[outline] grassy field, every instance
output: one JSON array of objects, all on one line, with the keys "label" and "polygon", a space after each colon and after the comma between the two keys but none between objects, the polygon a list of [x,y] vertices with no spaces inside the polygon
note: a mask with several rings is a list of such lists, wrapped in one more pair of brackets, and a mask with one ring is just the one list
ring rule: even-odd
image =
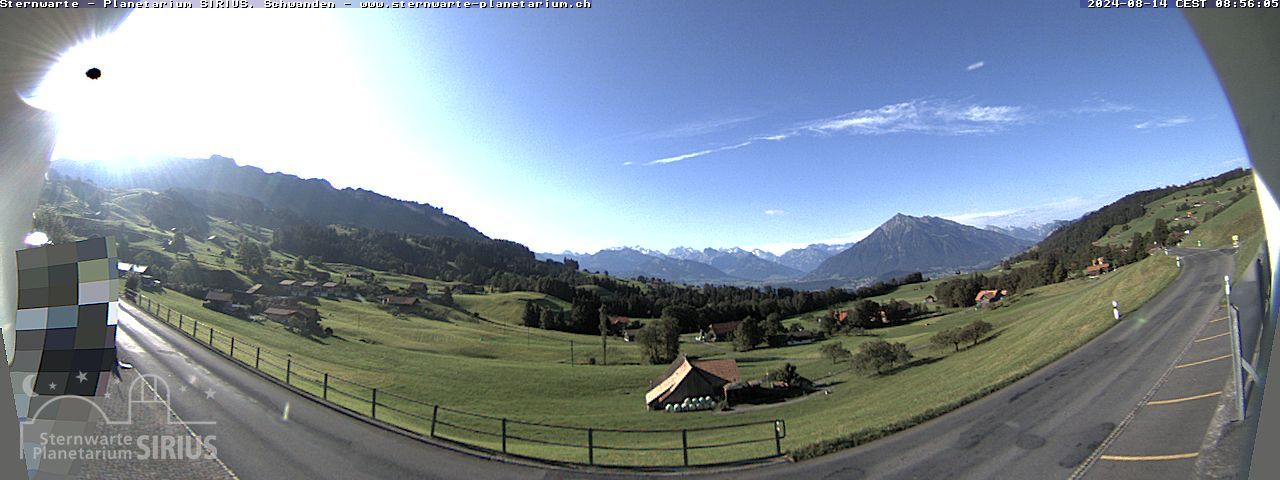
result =
[{"label": "grassy field", "polygon": [[[1146,214],[1125,224],[1112,227],[1104,237],[1098,240],[1095,244],[1124,246],[1130,242],[1134,232],[1151,232],[1156,218],[1164,218],[1173,230],[1175,225],[1184,225],[1193,229],[1203,223],[1204,214],[1221,205],[1228,204],[1237,189],[1242,187],[1249,192],[1254,188],[1252,176],[1245,176],[1227,182],[1221,187],[1215,189],[1210,186],[1190,187],[1182,189],[1146,205]],[[1176,209],[1185,202],[1191,209],[1181,212]]]},{"label": "grassy field", "polygon": [[[743,380],[758,379],[790,362],[800,374],[827,386],[830,392],[770,406],[738,408],[732,411],[671,414],[644,410],[643,396],[649,384],[667,366],[642,364],[637,345],[610,339],[607,365],[589,365],[589,360],[603,361],[600,338],[525,328],[519,324],[525,301],[568,308],[563,301],[530,292],[454,296],[457,309],[428,303],[424,315],[396,316],[361,300],[316,300],[316,306],[335,335],[327,338],[303,338],[272,322],[255,323],[203,309],[200,300],[172,291],[145,295],[177,313],[161,315],[189,330],[199,321],[198,340],[207,341],[209,327],[216,329],[213,346],[226,353],[236,337],[236,358],[281,379],[287,375],[294,386],[321,396],[324,373],[330,374],[330,400],[358,412],[369,413],[374,388],[378,390],[379,418],[422,432],[428,432],[434,405],[495,417],[488,418],[442,410],[439,434],[497,450],[502,417],[520,421],[602,429],[686,429],[784,419],[788,430],[782,448],[803,456],[867,440],[935,416],[1023,376],[1073,350],[1113,324],[1109,302],[1114,299],[1131,310],[1156,295],[1176,274],[1172,257],[1155,256],[1096,279],[1074,280],[1013,295],[997,308],[948,310],[947,314],[901,326],[874,330],[866,337],[843,336],[812,344],[734,353],[730,345],[692,342],[692,335],[684,335],[681,352],[701,358],[736,358]],[[890,375],[870,377],[851,372],[846,364],[834,365],[818,353],[822,343],[839,342],[851,350],[875,337],[908,344],[917,358],[938,358]],[[511,441],[510,452],[578,463],[586,460],[585,448],[549,444],[584,445],[584,431],[512,425],[510,434],[535,441]],[[741,429],[691,432],[691,445],[754,439],[768,441],[722,450],[692,450],[692,464],[773,454],[772,425],[758,425]],[[980,318],[996,326],[994,339],[957,353],[930,351],[927,346],[929,336],[942,329],[964,325]],[[596,431],[596,446],[673,448],[680,446],[680,437],[671,433],[637,434]],[[595,453],[598,464],[680,465],[680,451],[650,452],[605,449]],[[123,209],[112,209],[113,221],[143,237],[132,246],[157,252],[168,235]],[[246,235],[266,244],[271,231],[210,219],[213,232],[228,239]],[[203,265],[235,269],[233,261],[219,260],[217,242],[188,238],[191,249]],[[936,281],[906,286],[874,300],[896,299],[917,302],[933,292]],[[394,288],[424,280],[434,292],[449,283],[378,271],[380,281]],[[290,255],[273,251],[272,276],[295,278]],[[339,275],[353,269],[350,265],[326,264],[310,266]],[[1230,210],[1211,229],[1230,228]],[[807,323],[819,311],[786,320]],[[268,353],[257,360],[258,348]]]},{"label": "grassy field", "polygon": [[[821,358],[816,344],[733,353],[727,345],[685,344],[686,354],[737,359],[744,378],[758,378],[790,361],[803,375],[832,385],[832,393],[765,408],[737,412],[672,414],[645,411],[642,399],[649,381],[666,367],[640,364],[635,346],[614,340],[610,345],[610,361],[626,365],[570,365],[567,343],[574,340],[577,356],[599,355],[599,338],[521,329],[476,320],[455,310],[439,309],[445,320],[394,317],[364,302],[320,300],[319,307],[335,337],[314,340],[300,337],[271,322],[254,323],[208,311],[198,301],[172,291],[150,297],[191,318],[217,329],[221,350],[229,349],[223,333],[239,337],[241,361],[249,354],[247,344],[293,355],[295,381],[319,394],[319,371],[358,382],[383,392],[426,402],[398,406],[405,414],[386,411],[382,416],[423,430],[432,404],[527,421],[600,428],[677,429],[785,418],[788,432],[784,445],[788,450],[880,431],[924,415],[954,407],[956,402],[1018,378],[1066,353],[1112,325],[1108,302],[1116,298],[1124,305],[1141,305],[1176,275],[1171,259],[1159,255],[1096,280],[1081,280],[1040,288],[1011,298],[1000,309],[964,310],[924,322],[873,331],[878,337],[907,343],[919,357],[936,355],[925,348],[932,332],[982,319],[994,324],[999,335],[983,345],[884,377],[865,377]],[[612,463],[675,464],[677,455],[605,451],[597,455],[597,462]],[[522,443],[523,453],[582,462],[580,449]],[[367,398],[352,386],[353,395],[335,399],[356,411],[368,410]],[[626,437],[625,445],[671,446],[671,439]],[[697,442],[731,441],[743,432],[706,432]],[[468,417],[453,420],[468,428],[492,431],[493,423]],[[496,444],[485,436],[459,430],[454,433],[492,448]],[[829,340],[853,348],[871,337],[841,337]],[[558,439],[566,433],[529,431],[530,438]],[[695,463],[713,458],[713,453],[701,452]],[[765,455],[772,445],[753,446]],[[283,369],[279,360],[265,368]]]}]

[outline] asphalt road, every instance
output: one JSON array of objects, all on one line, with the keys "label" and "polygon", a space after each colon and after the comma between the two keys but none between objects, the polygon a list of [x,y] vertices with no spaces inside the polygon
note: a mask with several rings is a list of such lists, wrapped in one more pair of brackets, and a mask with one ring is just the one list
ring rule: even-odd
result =
[{"label": "asphalt road", "polygon": [[[1172,405],[1148,422],[1138,422],[1135,415],[1159,394],[1179,395],[1173,375],[1171,367],[1191,359],[1190,345],[1212,346],[1213,341],[1193,342],[1212,332],[1205,329],[1220,313],[1222,276],[1232,270],[1229,252],[1184,250],[1183,273],[1160,295],[1082,348],[1009,387],[933,421],[867,445],[801,463],[772,465],[746,470],[697,474],[690,478],[874,478],[897,479],[974,478],[1069,478],[1081,475],[1098,478],[1162,478],[1184,466],[1189,476],[1191,463],[1183,459],[1161,464],[1167,469],[1107,470],[1102,455],[1127,444],[1125,435],[1134,435],[1133,455],[1181,453],[1190,446],[1170,442],[1203,437],[1208,420],[1196,414],[1179,415],[1179,405]],[[606,472],[568,471],[486,460],[391,433],[320,406],[225,360],[154,320],[139,320],[140,313],[129,313],[122,318],[121,348],[142,374],[157,375],[172,387],[172,409],[189,422],[214,421],[216,425],[192,425],[198,435],[217,435],[219,456],[239,478],[467,478],[539,478],[620,477]],[[1225,373],[1201,373],[1202,385],[1189,381],[1186,392],[1223,384]]]}]

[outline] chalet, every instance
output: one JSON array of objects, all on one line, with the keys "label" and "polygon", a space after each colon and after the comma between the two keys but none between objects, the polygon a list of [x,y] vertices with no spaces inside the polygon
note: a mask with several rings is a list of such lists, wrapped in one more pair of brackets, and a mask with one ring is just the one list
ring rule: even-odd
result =
[{"label": "chalet", "polygon": [[1007,290],[981,290],[975,297],[975,303],[979,305],[987,303],[994,303],[1002,300],[1005,295],[1007,295]]},{"label": "chalet", "polygon": [[263,313],[268,319],[281,323],[287,323],[295,317],[300,317],[317,321],[320,320],[319,312],[315,309],[303,307],[273,307],[265,310]]},{"label": "chalet", "polygon": [[607,318],[609,333],[612,334],[616,334],[621,335],[631,321],[630,317],[620,316],[610,316]]},{"label": "chalet", "polygon": [[335,282],[325,282],[318,287],[317,294],[318,295],[325,298],[345,298],[349,296],[348,291],[339,284]]},{"label": "chalet", "polygon": [[421,304],[420,300],[416,297],[386,295],[386,296],[381,297],[380,303],[383,305],[392,307],[401,312],[414,310]]},{"label": "chalet", "polygon": [[633,342],[638,339],[638,335],[641,329],[639,328],[635,328],[633,329],[627,329],[623,330],[622,335],[623,340],[627,342]]},{"label": "chalet", "polygon": [[651,383],[651,388],[645,395],[646,407],[651,410],[661,410],[667,405],[679,404],[687,399],[706,397],[722,399],[726,398],[729,387],[740,383],[740,378],[736,362],[732,359],[725,359],[701,361],[690,361],[684,354],[675,360],[664,374]]},{"label": "chalet", "polygon": [[716,323],[709,325],[707,330],[702,336],[703,341],[713,342],[731,339],[733,334],[736,330],[741,321],[731,321],[727,322]]},{"label": "chalet", "polygon": [[232,293],[219,291],[211,291],[206,294],[204,307],[217,311],[225,313],[231,313],[234,308],[234,296]]},{"label": "chalet", "polygon": [[358,271],[352,271],[347,274],[348,278],[358,279],[362,280],[367,281],[373,280],[375,276],[372,272]]},{"label": "chalet", "polygon": [[1093,260],[1090,266],[1085,269],[1084,273],[1089,276],[1096,276],[1108,272],[1112,270],[1112,265],[1106,261],[1104,257],[1100,257]]},{"label": "chalet", "polygon": [[255,284],[244,292],[245,294],[252,295],[256,295],[263,288],[263,284]]},{"label": "chalet", "polygon": [[422,282],[413,282],[408,285],[407,291],[415,294],[426,294],[428,291],[428,287],[426,283]]},{"label": "chalet", "polygon": [[929,304],[936,303],[936,297],[932,295],[928,295],[930,296],[926,296],[923,300],[923,303]]},{"label": "chalet", "polygon": [[297,280],[287,279],[279,282],[279,286],[285,289],[291,296],[303,296],[307,294],[307,289],[303,287]]},{"label": "chalet", "polygon": [[471,284],[459,284],[451,287],[451,292],[459,294],[484,294],[484,289],[483,287]]}]

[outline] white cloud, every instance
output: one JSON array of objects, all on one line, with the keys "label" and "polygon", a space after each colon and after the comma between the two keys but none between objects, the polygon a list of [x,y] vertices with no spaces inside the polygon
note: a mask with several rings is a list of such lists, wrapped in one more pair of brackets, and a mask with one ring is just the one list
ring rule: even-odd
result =
[{"label": "white cloud", "polygon": [[972,135],[993,134],[1028,121],[1029,116],[1021,106],[998,105],[983,105],[934,100],[914,100],[871,109],[860,110],[837,116],[811,121],[778,133],[752,137],[741,143],[656,159],[645,163],[645,165],[657,165],[674,163],[711,154],[745,147],[761,141],[779,142],[806,134],[824,136],[839,133],[854,135],[876,135],[900,133],[911,133],[931,135]]},{"label": "white cloud", "polygon": [[776,216],[780,216],[788,214],[785,210],[778,209],[768,209],[764,211],[764,215]]},{"label": "white cloud", "polygon": [[941,215],[941,217],[960,223],[980,227],[991,225],[1006,227],[1010,226],[1023,227],[1058,220],[1071,220],[1100,207],[1115,199],[1111,196],[1100,195],[1091,197],[1071,197],[1033,206]]},{"label": "white cloud", "polygon": [[978,62],[968,65],[966,68],[967,71],[973,71],[981,68],[985,66],[985,62],[983,61],[978,61]]},{"label": "white cloud", "polygon": [[1086,100],[1079,106],[1071,109],[1072,113],[1083,114],[1114,113],[1136,110],[1134,106],[1113,102],[1104,98],[1096,96]]},{"label": "white cloud", "polygon": [[736,125],[760,118],[760,115],[742,115],[738,116],[727,116],[696,121],[664,128],[632,132],[613,137],[613,139],[627,141],[659,140],[694,137],[726,130]]},{"label": "white cloud", "polygon": [[1182,125],[1192,122],[1192,118],[1185,116],[1175,116],[1171,117],[1159,118],[1139,123],[1133,126],[1137,129],[1161,128],[1172,127]]}]

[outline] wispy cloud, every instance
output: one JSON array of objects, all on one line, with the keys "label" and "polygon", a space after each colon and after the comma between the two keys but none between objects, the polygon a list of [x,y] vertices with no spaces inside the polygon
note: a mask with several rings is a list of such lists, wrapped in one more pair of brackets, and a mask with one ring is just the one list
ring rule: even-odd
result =
[{"label": "wispy cloud", "polygon": [[1193,121],[1189,116],[1175,116],[1171,117],[1158,118],[1133,125],[1135,129],[1165,128],[1183,125]]},{"label": "wispy cloud", "polygon": [[940,215],[944,218],[963,224],[982,227],[990,225],[1006,227],[1010,226],[1023,227],[1058,220],[1068,220],[1077,218],[1083,214],[1103,206],[1114,198],[1103,194],[1089,197],[1071,197],[1032,206],[984,211]]},{"label": "wispy cloud", "polygon": [[778,209],[768,209],[764,211],[764,215],[775,216],[780,216],[788,214],[785,210]]},{"label": "wispy cloud", "polygon": [[694,137],[726,130],[734,126],[760,118],[760,115],[734,115],[700,120],[663,128],[637,131],[616,136],[614,140],[630,141],[659,140]]},{"label": "wispy cloud", "polygon": [[968,65],[966,68],[967,71],[973,71],[981,68],[985,66],[985,62],[983,61],[978,61],[978,62]]},{"label": "wispy cloud", "polygon": [[1086,100],[1079,106],[1071,109],[1072,113],[1083,114],[1116,113],[1137,110],[1134,106],[1119,103],[1100,97],[1096,96]]},{"label": "wispy cloud", "polygon": [[1029,115],[1022,106],[986,105],[937,100],[924,100],[919,99],[870,109],[860,110],[841,115],[807,122],[783,131],[752,137],[740,143],[661,158],[643,163],[647,165],[669,164],[748,146],[765,141],[778,142],[805,135],[824,136],[841,133],[852,135],[877,135],[903,133],[910,133],[930,135],[973,135],[992,134],[1028,121]]}]

